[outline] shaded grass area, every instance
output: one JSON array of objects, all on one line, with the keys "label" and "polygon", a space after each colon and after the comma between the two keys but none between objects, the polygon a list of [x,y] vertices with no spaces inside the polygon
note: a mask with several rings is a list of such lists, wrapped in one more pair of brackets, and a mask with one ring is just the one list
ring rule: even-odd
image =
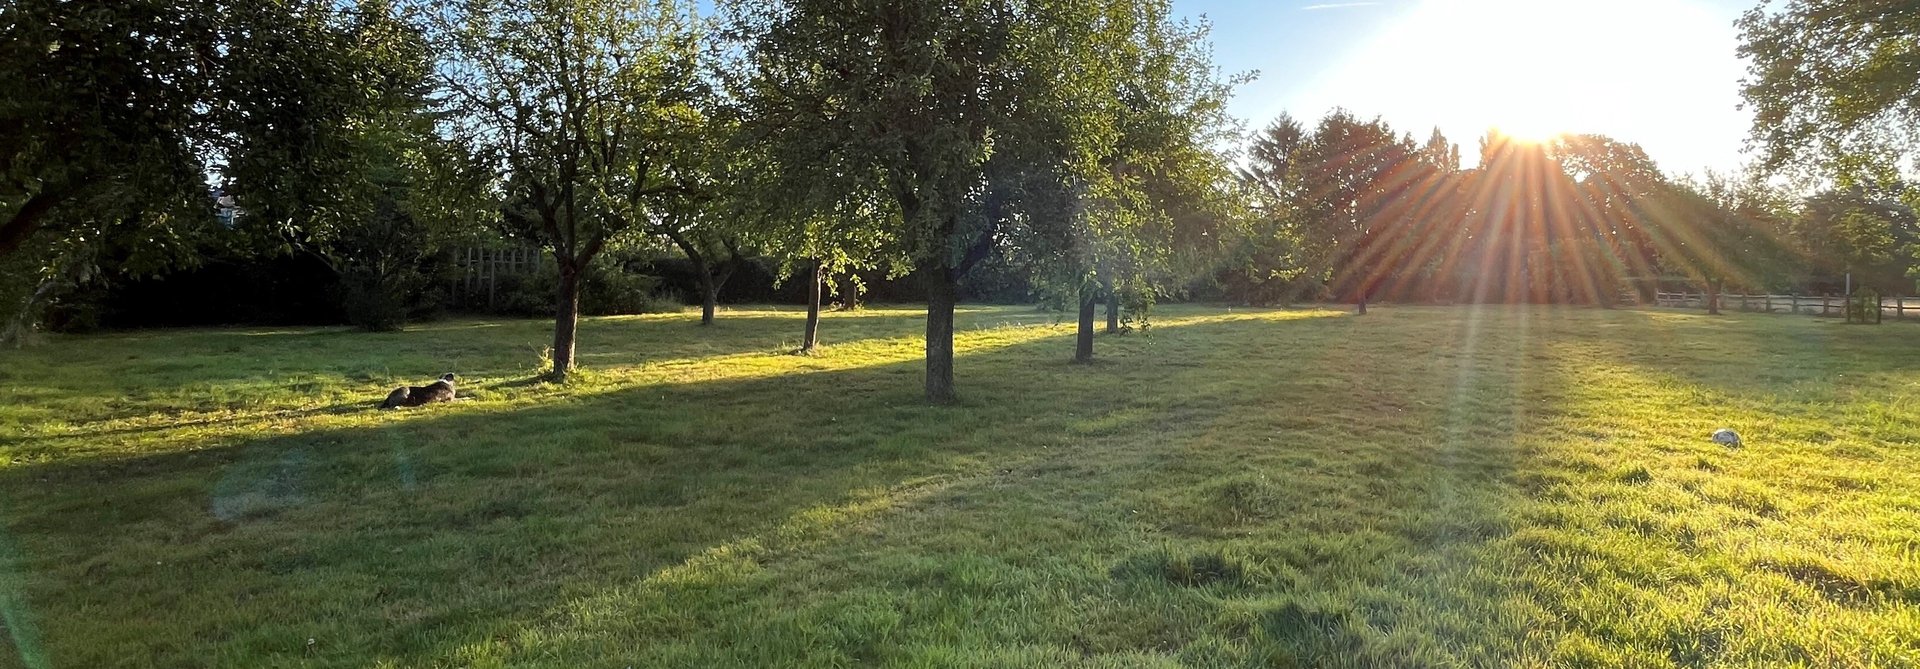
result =
[{"label": "shaded grass area", "polygon": [[[563,389],[531,383],[547,332],[542,322],[450,323],[387,336],[329,331],[171,331],[67,339],[0,357],[0,616],[0,666],[1197,666],[1909,666],[1920,662],[1920,368],[1912,326],[1849,327],[1811,319],[1532,308],[1385,308],[1361,319],[1328,311],[1166,309],[1151,336],[1102,337],[1100,365],[1071,366],[1071,326],[1024,308],[970,308],[960,316],[959,406],[920,404],[919,314],[902,308],[827,315],[823,355],[793,356],[801,315],[742,309],[707,329],[680,315],[588,320],[582,328],[582,380]],[[473,399],[409,412],[369,411],[388,387],[453,370]],[[1748,448],[1731,452],[1706,439],[1717,426],[1740,429]]]}]

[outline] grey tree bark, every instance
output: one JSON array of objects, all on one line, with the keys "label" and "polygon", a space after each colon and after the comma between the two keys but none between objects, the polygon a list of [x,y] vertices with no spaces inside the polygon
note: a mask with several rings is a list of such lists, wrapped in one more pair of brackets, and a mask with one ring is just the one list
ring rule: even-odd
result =
[{"label": "grey tree bark", "polygon": [[954,313],[957,302],[957,286],[948,267],[929,267],[925,278],[928,295],[928,306],[925,336],[925,391],[928,401],[936,403],[950,403],[955,399],[953,371],[954,357]]},{"label": "grey tree bark", "polygon": [[1091,362],[1094,354],[1094,336],[1096,308],[1098,304],[1098,293],[1090,286],[1086,286],[1081,289],[1075,357],[1075,361],[1079,363]]},{"label": "grey tree bark", "polygon": [[573,368],[580,299],[579,269],[562,261],[556,308],[556,325],[554,335],[552,358],[553,367],[550,373],[550,380],[557,382],[566,382]]},{"label": "grey tree bark", "polygon": [[1111,334],[1118,334],[1120,330],[1121,306],[1120,296],[1110,279],[1105,285],[1106,301],[1106,333]]},{"label": "grey tree bark", "polygon": [[810,277],[808,309],[801,351],[805,353],[811,353],[816,349],[818,342],[818,334],[822,296],[823,273],[821,263],[815,262],[811,271]]}]

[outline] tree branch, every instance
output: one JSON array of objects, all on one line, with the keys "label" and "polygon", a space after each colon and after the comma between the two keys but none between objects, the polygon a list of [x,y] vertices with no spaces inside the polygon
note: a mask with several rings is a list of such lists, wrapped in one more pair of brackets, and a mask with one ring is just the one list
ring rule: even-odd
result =
[{"label": "tree branch", "polygon": [[43,190],[29,198],[4,225],[0,225],[0,257],[4,257],[18,250],[35,233],[40,229],[56,204],[63,200],[71,188]]},{"label": "tree branch", "polygon": [[998,222],[990,220],[987,226],[969,247],[961,261],[956,267],[952,278],[957,281],[961,277],[968,273],[974,266],[983,261],[993,247],[995,233],[998,227]]}]

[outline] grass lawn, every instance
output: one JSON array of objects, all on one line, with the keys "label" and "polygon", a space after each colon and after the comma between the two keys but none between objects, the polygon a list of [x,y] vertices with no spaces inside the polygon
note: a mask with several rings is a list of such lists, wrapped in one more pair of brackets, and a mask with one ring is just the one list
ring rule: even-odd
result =
[{"label": "grass lawn", "polygon": [[[1382,308],[1365,317],[1315,310],[1164,308],[1150,336],[1101,337],[1097,365],[1072,366],[1071,326],[1027,308],[969,307],[959,316],[958,407],[922,405],[918,310],[885,308],[824,317],[825,354],[796,358],[801,313],[735,309],[704,329],[693,314],[587,320],[581,329],[579,381],[562,389],[533,383],[548,322],[442,322],[391,335],[321,329],[156,331],[53,339],[0,360],[0,667],[700,667],[719,666],[1092,667],[1413,666],[1920,666],[1920,327],[1848,326],[1806,317],[1524,308]],[[371,410],[393,384],[420,383],[452,369],[471,401],[393,412]],[[1722,425],[1741,431],[1747,448],[1731,451],[1707,440]]]}]

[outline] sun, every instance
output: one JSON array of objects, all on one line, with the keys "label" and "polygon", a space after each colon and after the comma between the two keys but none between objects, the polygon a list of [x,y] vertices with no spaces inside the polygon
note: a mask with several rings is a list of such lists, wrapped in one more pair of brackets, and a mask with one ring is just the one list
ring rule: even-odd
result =
[{"label": "sun", "polygon": [[1569,131],[1548,121],[1540,120],[1503,121],[1493,124],[1489,129],[1507,138],[1530,144],[1544,144],[1549,143],[1569,133]]},{"label": "sun", "polygon": [[1419,0],[1394,22],[1356,42],[1339,66],[1330,68],[1303,93],[1297,108],[1343,107],[1364,116],[1378,114],[1419,131],[1438,126],[1471,153],[1481,132],[1494,128],[1515,139],[1543,143],[1567,134],[1596,133],[1636,142],[1660,144],[1667,153],[1684,154],[1738,140],[1743,130],[1736,91],[1741,69],[1722,21],[1699,7],[1702,0],[1612,0],[1603,4],[1565,0]]}]

